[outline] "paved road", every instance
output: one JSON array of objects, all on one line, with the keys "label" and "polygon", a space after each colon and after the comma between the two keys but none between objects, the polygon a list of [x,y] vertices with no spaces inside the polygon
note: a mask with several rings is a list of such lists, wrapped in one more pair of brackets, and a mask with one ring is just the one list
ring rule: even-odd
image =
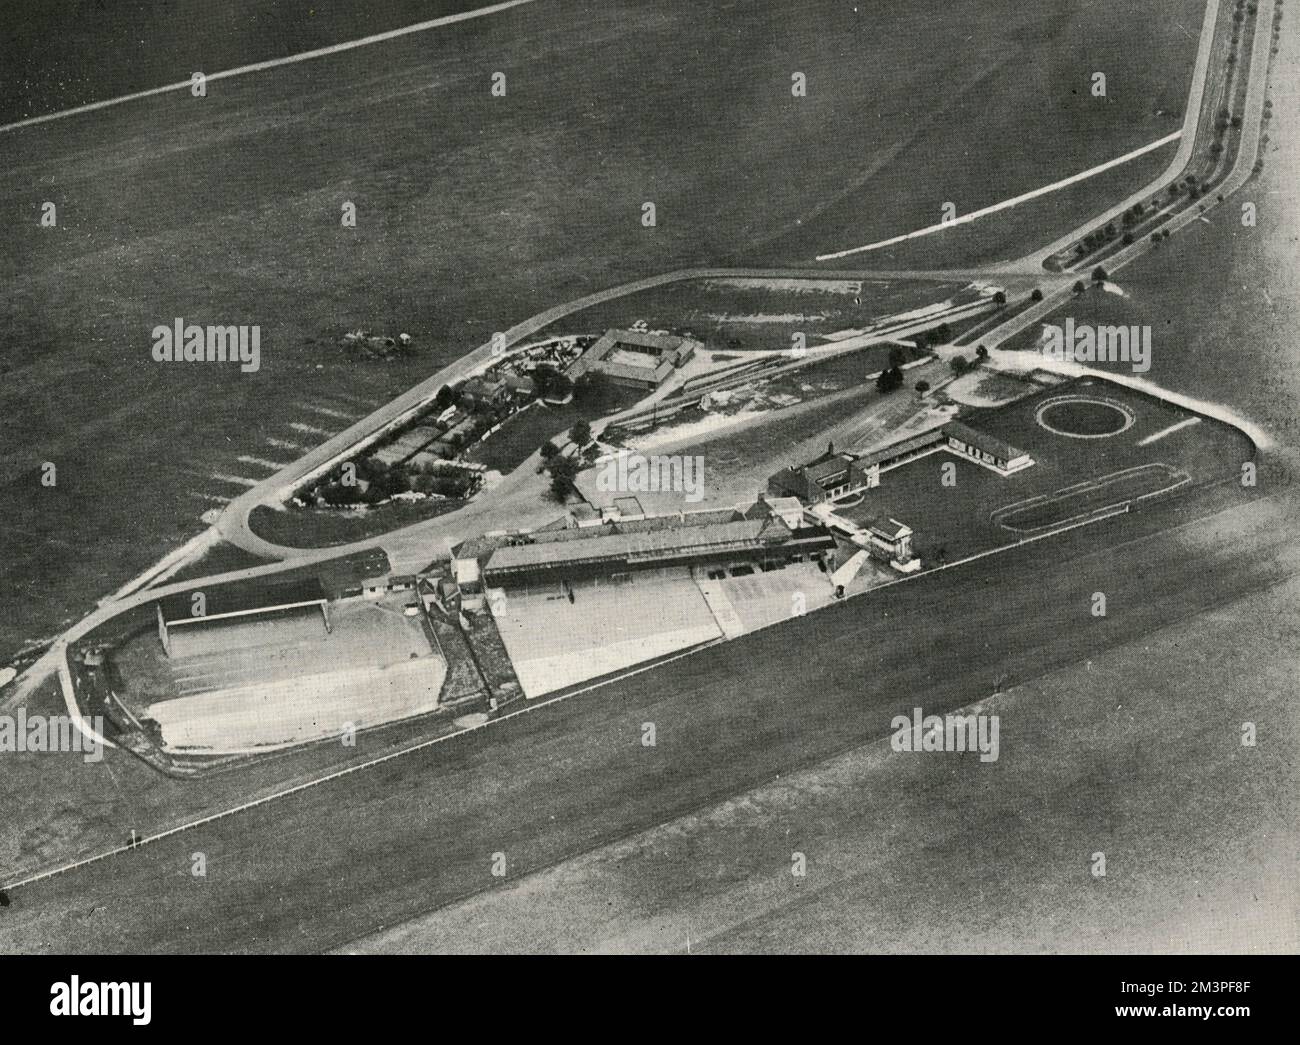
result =
[{"label": "paved road", "polygon": [[[1257,26],[1249,69],[1248,91],[1243,118],[1243,133],[1231,173],[1216,192],[1228,199],[1250,180],[1259,151],[1262,117],[1267,89],[1267,68],[1276,0],[1263,0],[1257,14]],[[1121,204],[1032,255],[1042,261],[1117,217],[1134,204],[1167,187],[1180,176],[1196,143],[1197,133],[1185,133],[1174,166],[1153,183]],[[1044,300],[985,335],[980,341],[992,350],[1023,331],[1042,322],[1073,296],[1068,286],[1045,294]],[[1108,258],[1103,265],[1111,275],[1154,249],[1148,238],[1143,238]],[[1200,206],[1191,206],[1161,226],[1173,233],[1200,219]],[[1208,59],[1209,45],[1203,37],[1198,63],[1197,81],[1193,93],[1200,109],[1205,76],[1203,66]],[[1207,12],[1207,30],[1214,26]],[[1204,200],[1206,206],[1214,206],[1215,200]]]}]

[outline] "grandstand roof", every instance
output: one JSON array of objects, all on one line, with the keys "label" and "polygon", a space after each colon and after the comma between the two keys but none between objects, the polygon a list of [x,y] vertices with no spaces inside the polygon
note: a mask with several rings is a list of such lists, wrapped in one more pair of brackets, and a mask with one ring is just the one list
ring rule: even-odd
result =
[{"label": "grandstand roof", "polygon": [[641,529],[630,532],[603,532],[568,541],[549,541],[502,547],[493,552],[485,569],[491,572],[567,566],[613,560],[644,561],[721,551],[748,549],[789,540],[791,532],[779,518],[769,517],[761,519],[682,525],[656,529]]},{"label": "grandstand roof", "polygon": [[[199,588],[166,596],[157,603],[165,623],[170,625],[257,612],[266,612],[327,602],[327,596],[319,579],[313,577],[298,580],[263,583],[239,583],[219,585],[209,588]],[[196,592],[203,592],[206,612],[200,617],[194,617],[192,597]]]},{"label": "grandstand roof", "polygon": [[847,473],[854,462],[853,458],[846,454],[839,453],[832,456],[827,456],[812,464],[805,466],[803,470],[808,479],[821,485],[830,479]]}]

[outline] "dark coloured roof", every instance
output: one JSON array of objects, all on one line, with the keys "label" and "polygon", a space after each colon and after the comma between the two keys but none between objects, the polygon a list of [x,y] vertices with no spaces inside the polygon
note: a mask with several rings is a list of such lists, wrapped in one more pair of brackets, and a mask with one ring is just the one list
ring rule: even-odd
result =
[{"label": "dark coloured roof", "polygon": [[945,425],[943,429],[945,435],[954,437],[982,451],[1008,461],[1024,455],[1025,451],[1016,448],[998,438],[970,427],[960,422],[953,421]]},{"label": "dark coloured roof", "polygon": [[288,606],[327,601],[327,595],[319,580],[315,577],[290,581],[223,584],[207,588],[197,587],[189,591],[166,596],[158,601],[164,619],[168,624],[194,620],[192,596],[195,592],[202,592],[205,597],[205,618],[259,610],[269,611]]},{"label": "dark coloured roof", "polygon": [[490,397],[501,393],[505,388],[504,382],[497,380],[480,377],[475,377],[467,380],[462,389],[475,397]]},{"label": "dark coloured roof", "polygon": [[946,436],[942,429],[934,429],[886,446],[862,456],[858,461],[859,466],[866,469],[880,463],[936,445],[945,440]]},{"label": "dark coloured roof", "polygon": [[836,454],[804,467],[804,473],[808,479],[821,485],[828,479],[847,473],[854,462],[852,458],[844,454]]},{"label": "dark coloured roof", "polygon": [[538,543],[499,548],[493,552],[485,568],[490,572],[546,567],[557,567],[614,560],[647,561],[684,555],[730,550],[741,550],[787,541],[792,533],[777,517],[766,519],[690,525],[630,533],[608,532],[616,527],[591,532],[582,540]]},{"label": "dark coloured roof", "polygon": [[890,518],[882,520],[878,519],[870,522],[867,527],[871,532],[887,540],[896,540],[912,532],[911,528],[895,519]]},{"label": "dark coloured roof", "polygon": [[798,469],[787,467],[780,470],[770,477],[769,484],[798,497],[806,496],[808,487],[807,481]]}]

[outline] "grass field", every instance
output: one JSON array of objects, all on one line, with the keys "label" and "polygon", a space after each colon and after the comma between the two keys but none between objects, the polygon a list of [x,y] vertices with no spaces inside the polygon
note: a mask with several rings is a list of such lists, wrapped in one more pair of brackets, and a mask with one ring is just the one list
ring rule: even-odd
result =
[{"label": "grass field", "polygon": [[255,534],[278,545],[295,548],[324,548],[352,543],[379,536],[392,530],[457,510],[467,502],[452,498],[429,498],[421,501],[391,503],[365,510],[281,509],[260,505],[250,513],[249,526]]},{"label": "grass field", "polygon": [[[1180,26],[1195,25],[1201,3],[1184,0],[1112,19],[1102,6],[1071,0],[1049,13],[1005,0],[858,6],[819,0],[801,5],[798,19],[777,2],[707,7],[681,0],[651,5],[554,0],[418,37],[213,85],[205,99],[173,94],[8,134],[0,167],[0,206],[21,219],[0,242],[0,354],[6,561],[0,651],[51,632],[196,530],[199,517],[281,463],[508,324],[551,304],[625,279],[697,262],[775,263],[928,223],[943,200],[978,206],[977,185],[1012,194],[1159,136],[1179,112],[1194,43]],[[6,40],[14,116],[262,57],[463,7],[403,0],[360,11],[332,3],[268,14],[247,1],[218,11],[187,0],[169,22],[79,3],[48,5]],[[191,321],[261,325],[263,365],[256,375],[189,365],[167,370],[148,359],[150,329],[179,315]],[[334,339],[352,326],[413,333],[419,350],[409,362],[363,365],[346,358]],[[1112,94],[1094,106],[1081,86],[1098,63],[1111,70]],[[486,77],[497,68],[509,74],[508,98],[492,99]],[[791,69],[809,71],[809,97],[790,97]],[[358,228],[339,228],[342,202],[358,203]],[[58,205],[58,227],[37,226],[43,201]],[[44,461],[60,467],[56,490],[37,482]],[[640,205],[657,202],[658,227],[642,228]]]}]

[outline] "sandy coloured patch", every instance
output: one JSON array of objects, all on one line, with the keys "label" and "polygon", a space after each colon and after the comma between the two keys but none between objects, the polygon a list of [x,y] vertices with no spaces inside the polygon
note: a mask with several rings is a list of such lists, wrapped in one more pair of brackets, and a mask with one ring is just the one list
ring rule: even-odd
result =
[{"label": "sandy coloured patch", "polygon": [[149,707],[146,713],[162,727],[165,750],[219,754],[267,750],[343,734],[349,726],[359,730],[435,710],[446,669],[440,657],[431,656],[383,667],[329,672],[160,702]]},{"label": "sandy coloured patch", "polygon": [[719,323],[750,324],[756,325],[818,322],[826,320],[826,315],[812,315],[788,313],[784,314],[746,314],[742,315],[710,314],[707,318]]},{"label": "sandy coloured patch", "polygon": [[659,573],[638,574],[628,584],[572,584],[573,603],[556,588],[549,591],[510,591],[494,600],[494,616],[514,669],[527,697],[532,698],[689,648],[719,637],[721,629],[689,571],[683,568]]},{"label": "sandy coloured patch", "polygon": [[804,292],[815,292],[859,295],[864,281],[856,280],[826,279],[780,279],[742,278],[724,278],[707,280],[704,285],[710,287],[726,287],[744,289],[753,289],[799,293]]}]

